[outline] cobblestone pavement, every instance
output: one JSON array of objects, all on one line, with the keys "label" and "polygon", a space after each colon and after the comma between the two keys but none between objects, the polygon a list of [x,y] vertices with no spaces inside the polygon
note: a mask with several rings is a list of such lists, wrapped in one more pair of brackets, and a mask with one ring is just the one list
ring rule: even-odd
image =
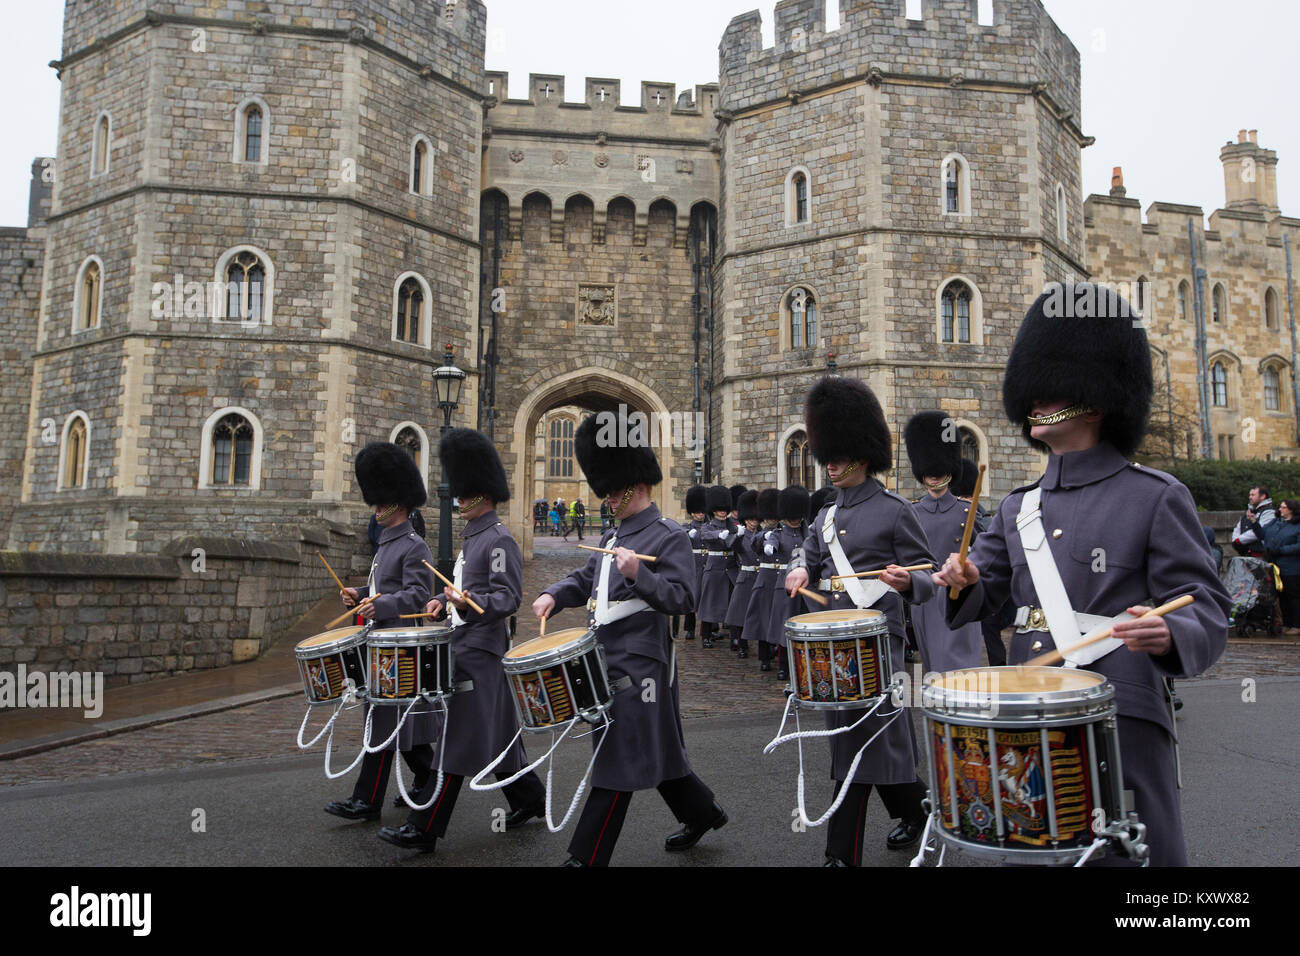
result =
[{"label": "cobblestone pavement", "polygon": [[[291,696],[228,711],[134,731],[0,763],[0,785],[10,785],[278,757],[297,753],[296,735],[307,706],[299,693]],[[711,651],[701,648],[698,640],[680,643],[678,659],[683,719],[694,719],[729,715],[770,714],[774,734],[785,698],[774,672],[760,673],[755,655],[742,662],[721,643]],[[1223,657],[1204,677],[1234,679],[1300,675],[1300,644],[1293,641],[1231,642]],[[575,549],[538,548],[538,557],[525,563],[524,582],[525,606],[521,611],[516,642],[537,636],[537,625],[527,606],[544,587],[565,575],[588,555]],[[341,769],[354,757],[361,738],[360,710],[346,713],[337,723],[335,767]],[[557,616],[552,627],[584,625],[586,617],[574,609]],[[306,738],[310,740],[328,717],[327,710],[312,714]],[[292,662],[286,662],[285,685],[298,680]],[[323,754],[323,741],[312,748],[312,753]]]}]

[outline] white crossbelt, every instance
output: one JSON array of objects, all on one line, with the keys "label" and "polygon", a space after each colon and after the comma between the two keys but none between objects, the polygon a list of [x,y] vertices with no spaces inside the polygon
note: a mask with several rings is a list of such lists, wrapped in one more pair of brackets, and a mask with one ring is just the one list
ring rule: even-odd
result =
[{"label": "white crossbelt", "polygon": [[[603,558],[598,576],[593,613],[594,623],[597,627],[625,618],[639,612],[650,608],[649,604],[641,599],[609,602],[609,577],[614,555],[606,554]],[[605,544],[611,551],[616,545],[616,535],[612,535]]]},{"label": "white crossbelt", "polygon": [[740,567],[740,571],[745,572],[755,572],[759,569],[760,565],[747,566],[743,565]]},{"label": "white crossbelt", "polygon": [[848,560],[835,532],[834,519],[837,509],[837,505],[831,505],[827,512],[822,529],[823,540],[827,546],[846,593],[859,609],[869,609],[882,597],[893,589],[878,579],[864,583],[863,579],[851,577],[856,572]]},{"label": "white crossbelt", "polygon": [[[1057,650],[1063,651],[1076,645],[1087,636],[1101,631],[1119,621],[1133,619],[1126,612],[1111,618],[1078,614],[1073,609],[1057,566],[1042,522],[1040,485],[1025,494],[1016,521],[1035,591]],[[1080,667],[1092,663],[1123,645],[1123,640],[1112,637],[1069,652],[1065,657],[1066,667]]]},{"label": "white crossbelt", "polygon": [[[465,564],[464,550],[461,550],[458,554],[454,567],[453,578],[454,588],[463,595],[463,576]],[[453,627],[461,627],[465,622],[454,604],[448,603],[448,614]]]},{"label": "white crossbelt", "polygon": [[788,570],[788,566],[784,564],[772,563],[760,563],[758,566],[759,569],[780,570]]}]

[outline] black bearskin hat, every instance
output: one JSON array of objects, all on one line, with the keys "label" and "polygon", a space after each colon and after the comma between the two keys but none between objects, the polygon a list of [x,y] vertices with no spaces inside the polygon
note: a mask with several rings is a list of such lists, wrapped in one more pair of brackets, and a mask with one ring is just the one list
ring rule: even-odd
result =
[{"label": "black bearskin hat", "polygon": [[[961,449],[956,427],[949,415],[942,411],[925,411],[911,417],[904,428],[904,442],[916,479],[921,482],[926,477],[956,476],[960,467]],[[945,441],[945,432],[949,432],[950,438]]]},{"label": "black bearskin hat", "polygon": [[825,486],[812,493],[809,506],[809,522],[811,523],[825,506],[834,499],[837,493],[837,489],[832,486]]},{"label": "black bearskin hat", "polygon": [[777,520],[779,516],[779,491],[774,488],[761,490],[758,494],[756,503],[757,509],[757,516],[760,521]]},{"label": "black bearskin hat", "polygon": [[778,517],[783,521],[806,521],[811,497],[807,489],[798,485],[793,485],[779,491]]},{"label": "black bearskin hat", "polygon": [[892,446],[891,435],[879,402],[870,387],[856,379],[826,376],[810,389],[805,403],[805,421],[810,450],[822,465],[837,461],[863,461],[868,474],[879,474],[888,471],[891,465]]},{"label": "black bearskin hat", "polygon": [[707,509],[707,499],[708,489],[701,485],[695,485],[687,490],[685,500],[686,513],[690,514],[705,513]]},{"label": "black bearskin hat", "polygon": [[400,505],[409,511],[426,503],[427,495],[421,475],[411,455],[401,447],[389,442],[374,442],[365,446],[357,455],[355,462],[356,477],[366,504],[372,506]]},{"label": "black bearskin hat", "polygon": [[959,474],[954,475],[948,490],[955,496],[960,497],[969,497],[973,495],[979,467],[969,459],[961,459]]},{"label": "black bearskin hat", "polygon": [[733,509],[737,506],[740,496],[748,490],[745,486],[739,484],[731,486],[728,490],[731,496],[731,500],[733,504]]},{"label": "black bearskin hat", "polygon": [[732,495],[726,486],[716,485],[708,487],[706,496],[707,504],[707,511],[711,515],[715,512],[721,511],[730,512],[732,508]]},{"label": "black bearskin hat", "polygon": [[1126,456],[1134,454],[1145,433],[1153,395],[1153,377],[1147,335],[1137,312],[1113,290],[1091,283],[1053,284],[1031,305],[1018,332],[1010,354],[1003,383],[1004,408],[1011,423],[1021,426],[1023,435],[1037,450],[1048,451],[1044,444],[1030,439],[1028,419],[1034,402],[1064,401],[1083,405],[1103,413],[1100,437]]},{"label": "black bearskin hat", "polygon": [[741,522],[748,520],[758,518],[757,506],[758,492],[754,490],[747,490],[741,493],[737,501],[738,518]]},{"label": "black bearskin hat", "polygon": [[598,439],[601,430],[596,415],[589,415],[581,424],[575,434],[574,445],[575,456],[593,492],[601,497],[608,497],[611,493],[640,484],[653,487],[663,482],[662,473],[653,449],[647,445],[620,445],[616,443],[603,444]]},{"label": "black bearskin hat", "polygon": [[468,499],[481,495],[497,504],[508,501],[510,496],[508,481],[502,462],[491,440],[481,432],[467,428],[457,428],[449,431],[439,442],[438,452],[451,495],[461,499]]}]

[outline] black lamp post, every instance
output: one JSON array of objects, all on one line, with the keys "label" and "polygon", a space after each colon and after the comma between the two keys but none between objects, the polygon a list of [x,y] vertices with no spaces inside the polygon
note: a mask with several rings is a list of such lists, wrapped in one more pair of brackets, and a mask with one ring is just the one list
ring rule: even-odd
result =
[{"label": "black lamp post", "polygon": [[[439,435],[445,435],[451,429],[451,414],[458,408],[461,389],[466,373],[454,365],[454,353],[450,343],[445,348],[443,365],[433,372],[439,405],[445,418]],[[452,557],[451,496],[444,469],[442,470],[437,491],[440,503],[440,514],[437,562],[439,571],[448,578],[452,578],[454,563]]]}]

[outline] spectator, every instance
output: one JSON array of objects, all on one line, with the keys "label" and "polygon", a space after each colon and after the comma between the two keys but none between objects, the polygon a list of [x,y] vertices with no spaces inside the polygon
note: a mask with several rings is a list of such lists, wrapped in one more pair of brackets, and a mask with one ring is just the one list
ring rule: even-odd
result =
[{"label": "spectator", "polygon": [[552,506],[549,515],[551,523],[551,536],[559,536],[560,530],[560,515],[555,506]]},{"label": "spectator", "polygon": [[1279,512],[1280,519],[1266,525],[1259,519],[1252,520],[1248,526],[1263,543],[1265,559],[1277,564],[1282,580],[1282,590],[1279,596],[1285,628],[1283,633],[1291,636],[1300,635],[1300,501],[1289,499],[1282,502]]},{"label": "spectator", "polygon": [[1232,542],[1238,553],[1244,556],[1261,557],[1263,553],[1259,532],[1250,530],[1251,522],[1257,522],[1262,528],[1272,524],[1278,517],[1266,487],[1256,486],[1251,488],[1248,496],[1249,508],[1233,529]]},{"label": "spectator", "polygon": [[610,516],[610,510],[607,501],[602,499],[600,511],[601,525],[601,535],[611,525]]},{"label": "spectator", "polygon": [[1221,573],[1224,555],[1223,548],[1217,544],[1215,531],[1211,528],[1207,526],[1202,526],[1202,530],[1212,557],[1215,562],[1215,567],[1216,573]]},{"label": "spectator", "polygon": [[[581,500],[575,499],[570,508],[570,515],[572,522],[571,530],[577,531],[578,541],[584,540],[583,535],[585,528],[585,516],[586,518],[585,506]],[[568,532],[566,530],[566,541]]]}]

